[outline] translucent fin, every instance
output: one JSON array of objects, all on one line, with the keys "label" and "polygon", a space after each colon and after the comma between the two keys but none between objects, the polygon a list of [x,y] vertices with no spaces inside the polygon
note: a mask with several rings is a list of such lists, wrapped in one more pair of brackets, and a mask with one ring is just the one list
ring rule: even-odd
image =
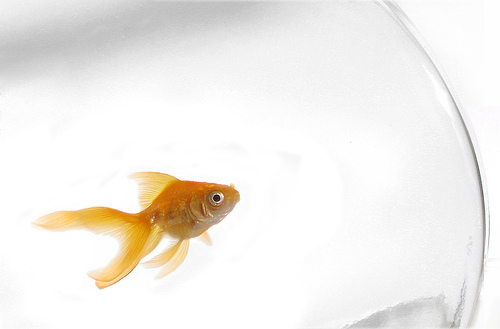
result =
[{"label": "translucent fin", "polygon": [[147,262],[143,263],[144,266],[154,268],[152,267],[157,267],[164,266],[159,273],[156,278],[161,278],[167,275],[175,270],[184,260],[187,254],[189,247],[189,240],[181,240],[176,243],[165,250]]},{"label": "translucent fin", "polygon": [[121,246],[117,256],[116,256],[106,268],[89,272],[89,276],[96,280],[96,286],[100,289],[108,287],[119,281],[126,276],[136,267],[140,260],[150,253],[159,243],[162,237],[161,230],[157,228],[149,229],[149,236],[146,235],[148,230],[144,224],[143,229],[137,230],[143,232],[135,232],[135,235],[127,237],[124,242],[121,242]]},{"label": "translucent fin", "polygon": [[106,234],[114,236],[119,233],[122,226],[137,223],[139,223],[138,215],[125,213],[115,209],[102,207],[93,207],[75,211],[59,211],[41,217],[32,223],[49,230],[60,231],[75,229],[86,229],[99,234]]},{"label": "translucent fin", "polygon": [[33,224],[40,227],[51,230],[58,231],[63,231],[71,229],[84,228],[83,226],[79,224],[73,212],[69,211],[59,211],[41,217],[34,221]]},{"label": "translucent fin", "polygon": [[147,208],[162,191],[169,185],[173,183],[178,181],[178,179],[172,176],[165,174],[154,172],[138,172],[130,175],[129,177],[135,180],[138,184],[140,189],[139,192],[139,202],[142,210]]},{"label": "translucent fin", "polygon": [[179,249],[179,248],[184,240],[179,240],[179,241],[172,245],[168,247],[162,252],[151,259],[149,261],[142,263],[142,265],[149,268],[153,268],[160,267],[164,265],[170,261],[172,257],[176,254]]},{"label": "translucent fin", "polygon": [[120,242],[120,248],[117,255],[110,263],[107,267],[99,270],[90,271],[88,275],[96,281],[96,286],[101,289],[109,286],[117,282],[127,275],[136,267],[140,260],[142,255],[142,251],[146,244],[149,237],[149,230],[146,226],[142,225],[134,229],[134,232],[126,232]]},{"label": "translucent fin", "polygon": [[145,257],[155,249],[161,241],[163,237],[161,228],[155,225],[151,230],[150,236],[146,243],[145,247],[144,247],[141,259]]},{"label": "translucent fin", "polygon": [[105,234],[116,237],[120,243],[120,248],[117,255],[105,269],[90,272],[89,276],[96,280],[96,285],[101,289],[109,286],[119,281],[133,270],[137,265],[141,259],[154,249],[161,239],[161,235],[160,230],[155,227],[152,228],[149,223],[140,220],[139,214],[130,214],[109,208],[99,207],[95,207],[74,211],[62,211],[53,213],[42,217],[35,221],[34,224],[47,229],[53,230],[86,229],[99,234]]},{"label": "translucent fin", "polygon": [[171,273],[180,266],[186,257],[189,247],[189,240],[182,240],[179,247],[177,251],[174,255],[166,264],[160,271],[156,277],[156,279],[159,279],[164,277]]},{"label": "translucent fin", "polygon": [[207,245],[211,246],[212,245],[212,241],[210,237],[210,236],[206,230],[204,233],[203,233],[199,236],[198,237],[200,240],[201,241]]}]

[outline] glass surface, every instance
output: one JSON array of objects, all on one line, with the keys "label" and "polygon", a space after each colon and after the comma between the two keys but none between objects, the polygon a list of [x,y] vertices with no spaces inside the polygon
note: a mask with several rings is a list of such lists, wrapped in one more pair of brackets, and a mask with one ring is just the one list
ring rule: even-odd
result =
[{"label": "glass surface", "polygon": [[[256,328],[465,327],[471,317],[481,277],[485,245],[485,213],[481,182],[474,151],[454,99],[402,13],[391,3],[341,1],[312,3],[188,3],[154,2],[132,4],[117,2],[55,5],[48,3],[17,16],[15,9],[0,35],[0,171],[2,210],[0,237],[0,323],[6,327],[119,327]],[[128,277],[108,289],[98,290],[85,272],[108,264],[119,246],[113,239],[83,231],[47,232],[30,226],[37,217],[58,210],[104,205],[130,212],[139,211],[135,184],[126,178],[132,171],[161,171],[183,179],[236,184],[242,200],[224,221],[211,229],[212,248],[195,240],[183,265],[163,280],[154,280],[157,271],[138,266]]]}]

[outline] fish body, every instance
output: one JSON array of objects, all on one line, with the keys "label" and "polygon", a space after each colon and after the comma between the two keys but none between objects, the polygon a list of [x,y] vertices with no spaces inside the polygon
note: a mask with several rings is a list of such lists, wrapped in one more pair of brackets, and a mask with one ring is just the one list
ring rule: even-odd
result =
[{"label": "fish body", "polygon": [[206,243],[211,243],[207,230],[224,219],[232,210],[240,198],[239,192],[232,186],[201,182],[183,181],[169,175],[152,172],[140,172],[130,176],[138,182],[140,188],[139,199],[141,209],[140,213],[132,214],[105,207],[95,207],[72,211],[59,211],[41,217],[33,223],[48,230],[62,231],[72,229],[86,229],[99,234],[105,234],[116,237],[120,243],[119,252],[106,268],[89,272],[89,276],[95,279],[97,287],[101,289],[111,286],[129,274],[145,256],[151,253],[164,237],[168,236],[176,242],[143,265],[150,267],[163,267],[157,277],[162,277],[170,273],[178,267],[186,257],[189,246],[189,239],[199,237]]}]

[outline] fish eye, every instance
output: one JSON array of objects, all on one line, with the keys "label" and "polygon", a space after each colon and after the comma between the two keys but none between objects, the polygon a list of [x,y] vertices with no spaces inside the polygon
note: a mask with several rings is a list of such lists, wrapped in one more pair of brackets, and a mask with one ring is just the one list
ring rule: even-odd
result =
[{"label": "fish eye", "polygon": [[212,191],[209,196],[209,202],[214,206],[220,206],[222,203],[224,199],[224,196],[222,192],[218,191]]}]

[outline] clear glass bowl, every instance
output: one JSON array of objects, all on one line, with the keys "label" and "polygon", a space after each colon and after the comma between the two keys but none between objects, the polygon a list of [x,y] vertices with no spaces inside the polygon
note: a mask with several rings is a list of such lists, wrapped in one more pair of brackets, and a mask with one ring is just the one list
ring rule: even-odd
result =
[{"label": "clear glass bowl", "polygon": [[[402,12],[394,4],[381,2],[245,3],[97,2],[44,5],[24,13],[34,20],[11,17],[1,35],[0,136],[2,194],[4,215],[0,232],[0,318],[7,327],[15,325],[61,327],[145,326],[247,328],[465,327],[471,318],[481,279],[486,237],[485,201],[474,149],[454,98]],[[138,267],[126,279],[100,292],[84,273],[109,262],[118,247],[112,239],[85,232],[50,233],[30,227],[35,218],[52,211],[102,205],[129,211],[138,211],[136,188],[126,177],[131,171],[161,171],[184,179],[236,184],[242,201],[223,222],[210,229],[213,247],[194,242],[184,264],[168,277],[155,282],[155,271]]]}]

